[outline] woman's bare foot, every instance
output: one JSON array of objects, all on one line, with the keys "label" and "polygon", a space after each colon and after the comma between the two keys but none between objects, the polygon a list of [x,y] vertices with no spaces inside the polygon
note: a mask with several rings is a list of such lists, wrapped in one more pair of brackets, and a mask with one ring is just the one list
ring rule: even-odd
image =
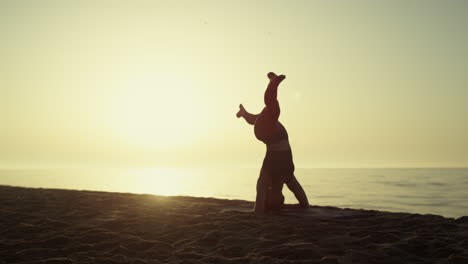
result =
[{"label": "woman's bare foot", "polygon": [[237,114],[236,113],[237,118],[239,118],[243,116],[246,111],[242,104],[239,105],[239,110]]},{"label": "woman's bare foot", "polygon": [[271,72],[268,74],[270,78],[271,75],[270,82],[270,83],[275,85],[278,86],[286,77],[285,75],[281,75],[277,76],[277,75]]},{"label": "woman's bare foot", "polygon": [[270,80],[275,79],[278,77],[275,73],[271,72],[270,71],[267,75],[267,76]]},{"label": "woman's bare foot", "polygon": [[279,84],[282,80],[284,80],[286,76],[284,75],[279,75],[279,76],[272,72],[269,72],[267,75],[267,77],[271,80],[269,81],[276,80],[278,81]]}]

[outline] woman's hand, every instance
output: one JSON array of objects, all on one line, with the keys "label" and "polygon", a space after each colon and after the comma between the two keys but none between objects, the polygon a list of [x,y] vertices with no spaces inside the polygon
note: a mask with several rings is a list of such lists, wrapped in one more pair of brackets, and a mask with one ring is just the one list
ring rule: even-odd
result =
[{"label": "woman's hand", "polygon": [[236,113],[237,118],[243,117],[246,112],[246,111],[242,104],[239,105],[239,110],[237,114]]}]

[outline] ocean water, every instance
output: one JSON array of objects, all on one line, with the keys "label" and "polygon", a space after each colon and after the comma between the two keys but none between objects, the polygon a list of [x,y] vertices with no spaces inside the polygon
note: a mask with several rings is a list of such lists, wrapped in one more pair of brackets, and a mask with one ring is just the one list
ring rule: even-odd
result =
[{"label": "ocean water", "polygon": [[[316,205],[371,209],[396,212],[405,212],[442,215],[446,217],[457,217],[468,215],[468,169],[453,168],[429,169],[298,169],[295,174],[307,193],[310,203]],[[106,191],[156,194],[161,195],[177,195],[249,200],[255,200],[256,181],[259,173],[259,169],[197,169],[163,168],[143,168],[141,169],[82,169],[0,170],[0,185]],[[295,198],[285,185],[283,192],[288,203],[296,203]]]}]

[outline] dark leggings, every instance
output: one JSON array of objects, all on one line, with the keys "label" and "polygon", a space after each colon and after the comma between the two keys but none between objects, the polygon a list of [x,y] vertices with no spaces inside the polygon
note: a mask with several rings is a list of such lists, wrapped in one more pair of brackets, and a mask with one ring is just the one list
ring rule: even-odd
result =
[{"label": "dark leggings", "polygon": [[[294,165],[292,159],[292,154],[290,150],[289,151],[267,152],[263,164],[257,184],[257,192],[255,208],[255,212],[262,213],[269,210],[279,210],[284,203],[284,197],[282,193],[283,184],[286,184],[291,191],[292,191],[302,207],[308,207],[308,202],[306,194],[294,175]],[[264,96],[265,107],[256,119],[254,127],[255,135],[258,139],[265,142],[272,137],[277,126],[280,113],[280,109],[277,97],[277,89],[279,84],[284,78],[284,76],[275,76],[269,74],[270,81]]]},{"label": "dark leggings", "polygon": [[273,135],[274,131],[280,115],[280,110],[279,103],[277,99],[277,92],[278,86],[281,81],[285,77],[277,77],[274,79],[270,79],[270,81],[265,92],[264,97],[265,106],[261,113],[258,116],[255,122],[254,129],[257,139],[264,141]]}]

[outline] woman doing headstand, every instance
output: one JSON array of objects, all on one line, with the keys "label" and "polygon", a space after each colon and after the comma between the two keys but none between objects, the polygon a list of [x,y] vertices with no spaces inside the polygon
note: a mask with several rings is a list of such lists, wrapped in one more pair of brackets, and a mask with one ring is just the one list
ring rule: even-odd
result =
[{"label": "woman doing headstand", "polygon": [[261,214],[267,211],[280,209],[284,203],[284,197],[282,193],[283,184],[286,184],[294,194],[302,208],[307,208],[309,205],[306,194],[294,175],[294,166],[291,149],[288,138],[288,134],[285,128],[278,120],[280,113],[279,103],[277,99],[277,90],[280,83],[285,79],[285,75],[277,75],[271,72],[267,75],[270,80],[264,95],[265,106],[261,113],[256,115],[247,112],[241,103],[237,118],[243,117],[249,124],[254,125],[254,130],[256,138],[265,143],[267,147],[267,151],[263,163],[257,183],[257,191],[255,207],[255,212]]}]

